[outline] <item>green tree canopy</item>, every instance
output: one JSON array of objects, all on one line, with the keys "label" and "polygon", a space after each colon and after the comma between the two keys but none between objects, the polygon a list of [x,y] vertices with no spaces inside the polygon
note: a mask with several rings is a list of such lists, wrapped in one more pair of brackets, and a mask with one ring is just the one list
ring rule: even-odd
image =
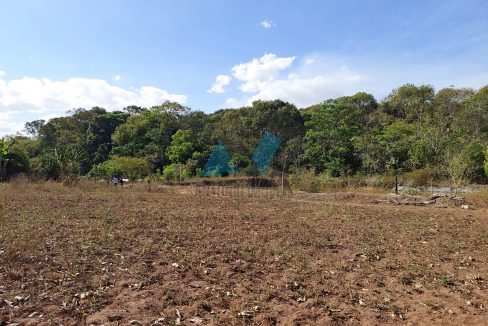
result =
[{"label": "green tree canopy", "polygon": [[355,146],[358,150],[362,163],[362,168],[365,173],[382,173],[389,170],[396,173],[405,171],[410,169],[409,154],[411,147],[413,138],[415,134],[415,126],[402,121],[397,121],[384,128],[377,129],[372,133],[368,133],[360,137],[354,137]]},{"label": "green tree canopy", "polygon": [[118,126],[112,136],[112,140],[114,144],[112,153],[121,156],[144,157],[148,159],[153,170],[160,168],[169,161],[166,155],[166,149],[170,144],[172,135],[179,129],[182,110],[177,110],[173,108],[168,109],[163,106],[157,106],[136,115],[131,115],[124,124]]},{"label": "green tree canopy", "polygon": [[142,179],[148,175],[150,171],[149,168],[148,163],[145,159],[141,158],[127,157],[112,157],[108,160],[102,163],[94,165],[92,169],[89,174],[90,176],[102,178],[109,179],[113,178],[114,176],[121,177],[126,177],[132,180]]},{"label": "green tree canopy", "polygon": [[309,120],[305,123],[307,130],[304,140],[304,152],[306,160],[311,167],[318,173],[326,171],[333,176],[346,175],[352,174],[358,167],[359,162],[357,160],[354,153],[354,147],[352,141],[353,136],[357,133],[360,127],[359,123],[351,119],[351,112],[348,107],[337,104],[331,100],[323,103],[313,108],[309,115]]},{"label": "green tree canopy", "polygon": [[26,151],[22,147],[18,146],[13,138],[8,139],[0,138],[0,182],[5,181],[17,173],[28,172],[29,168],[29,159]]},{"label": "green tree canopy", "polygon": [[424,121],[430,117],[432,113],[433,104],[435,93],[433,86],[427,85],[418,86],[411,84],[405,84],[397,89],[393,90],[387,97],[383,103],[383,109],[389,114],[396,118],[404,119],[408,122],[420,122]]},{"label": "green tree canopy", "polygon": [[166,150],[169,160],[173,163],[178,163],[182,164],[186,162],[192,155],[194,151],[194,147],[192,141],[194,138],[191,130],[184,130],[180,129],[172,136],[172,140],[170,145]]},{"label": "green tree canopy", "polygon": [[[488,145],[488,85],[478,90],[450,87],[442,89],[436,93],[432,86],[405,84],[395,89],[385,98],[379,102],[370,94],[363,92],[328,100],[299,110],[292,104],[281,100],[255,101],[250,105],[235,109],[225,109],[209,114],[199,111],[192,111],[186,106],[170,101],[148,108],[130,105],[119,111],[110,112],[100,107],[72,109],[67,116],[53,118],[48,121],[36,120],[26,123],[25,130],[30,136],[15,136],[17,157],[2,156],[3,179],[14,170],[10,162],[21,162],[16,171],[23,171],[30,165],[30,173],[41,178],[57,179],[64,174],[73,173],[84,175],[105,163],[119,157],[140,159],[147,162],[151,171],[174,177],[176,170],[178,178],[200,174],[209,160],[226,158],[219,174],[231,173],[236,166],[247,174],[258,166],[250,161],[264,134],[272,133],[282,141],[270,166],[286,173],[308,169],[333,176],[351,175],[357,173],[372,174],[426,169],[457,182],[488,182],[483,176],[484,154]],[[226,145],[215,152],[215,145],[220,142]],[[27,155],[30,164],[24,164],[23,153]]]}]

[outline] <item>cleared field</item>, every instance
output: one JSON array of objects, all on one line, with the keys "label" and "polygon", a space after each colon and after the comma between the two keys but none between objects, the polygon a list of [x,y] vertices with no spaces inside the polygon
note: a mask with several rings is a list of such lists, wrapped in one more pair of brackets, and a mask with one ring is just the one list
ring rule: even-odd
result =
[{"label": "cleared field", "polygon": [[488,268],[488,210],[482,198],[474,198],[476,209],[403,206],[371,203],[373,199],[384,198],[381,194],[355,193],[272,195],[267,192],[255,198],[244,192],[224,195],[199,194],[191,187],[162,187],[142,185],[116,190],[105,185],[85,184],[72,188],[50,183],[34,184],[0,185],[0,324],[18,323],[22,325],[176,325],[230,325],[425,324],[435,322],[446,324],[486,324]]}]

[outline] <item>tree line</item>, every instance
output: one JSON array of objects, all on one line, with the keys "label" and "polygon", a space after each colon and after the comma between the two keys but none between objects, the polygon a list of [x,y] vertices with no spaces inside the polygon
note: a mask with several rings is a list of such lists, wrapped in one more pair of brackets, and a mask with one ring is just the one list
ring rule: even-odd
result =
[{"label": "tree line", "polygon": [[270,132],[281,140],[281,145],[270,169],[290,173],[309,171],[334,177],[361,175],[401,174],[413,171],[423,171],[433,177],[449,179],[455,182],[487,183],[488,168],[488,85],[478,90],[449,87],[436,92],[432,86],[407,84],[394,90],[381,101],[364,92],[329,100],[301,109],[290,103],[279,100],[254,102],[250,105],[236,109],[224,109],[207,114],[170,101],[148,108],[129,106],[111,113],[100,107],[73,109],[68,116],[53,118],[48,121],[36,120],[25,124],[26,136],[18,135],[0,139],[0,179],[6,180],[21,172],[32,178],[57,180],[72,176],[107,178],[117,175],[132,179],[157,178],[168,180],[198,176],[217,144],[223,145],[229,154],[233,173],[252,176],[256,170],[251,158],[264,133]]}]

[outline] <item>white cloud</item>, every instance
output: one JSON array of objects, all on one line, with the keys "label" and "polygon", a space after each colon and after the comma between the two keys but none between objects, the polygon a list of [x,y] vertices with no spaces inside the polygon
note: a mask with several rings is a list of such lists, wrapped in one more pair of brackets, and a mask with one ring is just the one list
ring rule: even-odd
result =
[{"label": "white cloud", "polygon": [[226,105],[227,104],[231,105],[237,102],[237,99],[230,97],[232,98],[228,98],[226,101]]},{"label": "white cloud", "polygon": [[[246,63],[237,65],[231,69],[235,78],[242,83],[238,87],[243,97],[233,94],[232,96],[241,99],[240,104],[249,104],[258,99],[266,100],[281,99],[293,103],[299,107],[305,107],[332,98],[349,95],[362,91],[372,93],[379,101],[394,88],[406,83],[413,83],[418,85],[431,84],[438,90],[453,84],[459,87],[468,87],[479,88],[487,84],[488,73],[477,66],[463,65],[449,59],[435,64],[427,63],[419,65],[407,64],[400,60],[395,59],[372,61],[368,58],[358,57],[344,57],[323,53],[312,53],[298,59],[294,57],[284,58],[269,54]],[[361,67],[360,71],[355,67]]]},{"label": "white cloud", "polygon": [[1,70],[0,71],[0,78],[1,78],[6,75],[6,72],[5,72]]},{"label": "white cloud", "polygon": [[116,81],[119,81],[123,78],[118,74],[117,73],[114,77],[115,82]]},{"label": "white cloud", "polygon": [[164,90],[155,87],[145,86],[135,90],[129,90],[113,85],[102,79],[78,78],[72,78],[62,81],[54,81],[46,78],[40,79],[29,77],[25,77],[20,79],[8,81],[0,79],[0,112],[24,111],[33,112],[42,112],[65,111],[72,108],[90,108],[94,106],[100,106],[109,110],[120,109],[131,104],[147,107],[158,104],[168,100],[184,103],[187,97],[184,95],[172,94]]},{"label": "white cloud", "polygon": [[224,93],[225,91],[224,86],[228,86],[232,79],[233,78],[227,75],[218,75],[216,78],[216,82],[212,85],[211,89],[207,90],[208,93]]},{"label": "white cloud", "polygon": [[268,29],[277,25],[272,21],[270,20],[265,19],[267,20],[265,20],[261,22],[261,26],[265,29]]},{"label": "white cloud", "polygon": [[187,95],[173,94],[165,90],[150,86],[144,86],[134,90],[130,90],[115,86],[103,79],[79,78],[71,78],[66,80],[56,81],[46,78],[39,79],[30,77],[6,81],[3,77],[5,73],[0,76],[0,135],[11,134],[22,129],[23,123],[34,115],[57,116],[73,108],[90,108],[94,106],[99,106],[111,110],[121,109],[128,105],[137,105],[143,107],[148,107],[159,104],[167,100],[183,103],[187,100]]},{"label": "white cloud", "polygon": [[244,82],[244,83],[238,88],[244,92],[254,92],[259,91],[261,84],[265,83],[276,78],[280,72],[290,67],[296,58],[297,57],[284,57],[280,58],[275,55],[270,53],[264,55],[260,58],[254,58],[252,61],[234,66],[231,70],[235,78]]},{"label": "white cloud", "polygon": [[315,59],[313,58],[309,58],[305,59],[304,63],[307,65],[311,65],[315,63]]},{"label": "white cloud", "polygon": [[11,121],[11,117],[9,117],[9,114],[2,113],[0,116],[0,137],[7,135],[14,135],[18,132],[22,130],[24,125],[23,123]]},{"label": "white cloud", "polygon": [[[239,87],[240,91],[252,93],[260,90],[262,84],[275,79],[279,74],[280,72],[289,68],[296,58],[297,57],[277,57],[276,55],[269,53],[271,54],[265,54],[260,58],[255,58],[248,62],[236,65],[231,69],[233,77],[243,82]],[[224,87],[231,83],[232,77],[225,75],[218,75],[215,82],[207,92],[212,93],[224,93],[225,91]]]},{"label": "white cloud", "polygon": [[223,107],[230,108],[237,108],[242,107],[247,105],[248,97],[249,96],[244,96],[246,97],[239,98],[231,97],[226,99],[225,104]]},{"label": "white cloud", "polygon": [[321,102],[328,98],[334,98],[344,95],[344,89],[350,88],[354,88],[361,77],[350,72],[334,73],[328,76],[322,75],[318,75],[311,77],[307,77],[303,78],[296,74],[291,74],[285,79],[280,79],[260,84],[260,87],[257,94],[251,97],[248,101],[249,104],[256,100],[268,100],[281,99],[295,104],[299,107],[306,107]]},{"label": "white cloud", "polygon": [[256,94],[251,97],[248,101],[249,105],[256,99],[266,100],[281,99],[293,103],[299,107],[306,107],[320,102],[329,98],[333,98],[353,93],[359,88],[359,84],[363,79],[361,75],[353,72],[345,66],[341,66],[337,68],[330,67],[321,71],[312,72],[299,66],[296,70],[298,73],[290,73],[287,77],[260,83]]},{"label": "white cloud", "polygon": [[235,79],[241,82],[238,88],[242,93],[252,93],[251,97],[246,100],[238,102],[234,98],[230,98],[226,101],[226,105],[249,104],[258,99],[266,100],[281,99],[294,103],[299,107],[305,107],[322,101],[326,99],[351,94],[358,90],[364,79],[361,75],[351,70],[341,59],[317,55],[309,56],[303,60],[297,61],[295,56],[287,57],[279,57],[274,54],[270,53],[264,55],[260,58],[255,58],[248,62],[235,65],[231,70]]},{"label": "white cloud", "polygon": [[11,136],[15,135],[23,130],[23,125],[22,123],[18,123],[0,120],[0,137],[7,136],[7,135]]}]

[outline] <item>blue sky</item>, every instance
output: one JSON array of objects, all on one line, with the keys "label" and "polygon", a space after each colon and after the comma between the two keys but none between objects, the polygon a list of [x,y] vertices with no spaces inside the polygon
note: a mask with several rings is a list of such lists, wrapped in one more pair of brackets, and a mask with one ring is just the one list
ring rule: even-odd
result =
[{"label": "blue sky", "polygon": [[19,131],[25,121],[62,115],[71,108],[99,105],[114,110],[132,104],[148,106],[160,103],[167,99],[181,102],[195,109],[211,112],[221,108],[246,105],[255,99],[281,98],[302,107],[331,98],[366,90],[380,99],[403,83],[432,84],[438,89],[449,86],[478,88],[488,83],[488,1],[465,0],[461,1],[359,1],[282,0],[278,1],[226,1],[222,0],[138,1],[119,0],[89,1],[1,1],[0,11],[0,135]]}]

